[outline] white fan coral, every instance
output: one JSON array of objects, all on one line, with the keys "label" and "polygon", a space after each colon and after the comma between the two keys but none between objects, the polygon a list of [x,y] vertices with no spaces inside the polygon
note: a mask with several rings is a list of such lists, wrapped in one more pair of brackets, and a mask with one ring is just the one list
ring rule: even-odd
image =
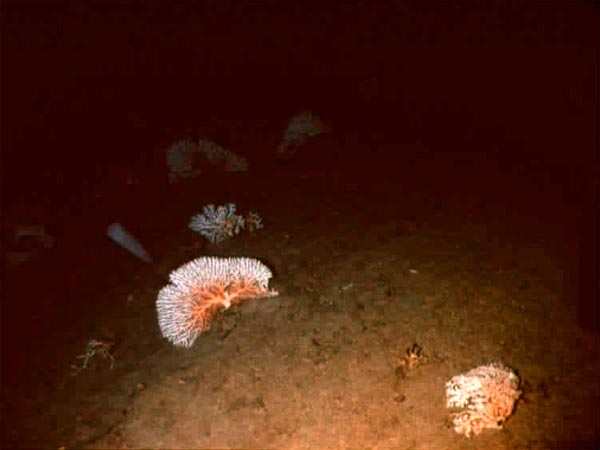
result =
[{"label": "white fan coral", "polygon": [[169,277],[170,283],[159,291],[156,305],[159,325],[162,335],[176,346],[191,347],[199,335],[210,329],[212,318],[221,309],[227,309],[232,305],[247,299],[277,296],[278,292],[274,290],[269,290],[268,283],[273,274],[269,268],[256,259],[244,257],[231,258],[201,257],[185,264],[171,273]]},{"label": "white fan coral", "polygon": [[169,182],[176,182],[181,179],[193,178],[203,172],[202,167],[206,168],[212,166],[227,172],[243,172],[248,170],[248,164],[245,157],[221,147],[213,141],[203,139],[195,143],[190,140],[181,140],[176,142],[169,147],[166,152],[166,161],[169,172]]},{"label": "white fan coral", "polygon": [[216,166],[220,166],[225,172],[241,172],[249,170],[246,158],[229,150],[223,148],[214,142],[209,140],[202,139],[197,143],[198,152],[202,154],[211,165]]},{"label": "white fan coral", "polygon": [[453,377],[446,385],[447,407],[453,410],[451,416],[455,431],[468,437],[472,434],[480,434],[485,428],[496,429],[501,429],[504,421],[512,414],[516,400],[523,394],[519,389],[519,378],[511,369],[500,363],[491,364],[477,367],[465,373]]},{"label": "white fan coral", "polygon": [[214,204],[210,204],[203,207],[203,213],[192,217],[190,221],[189,228],[201,235],[213,243],[219,243],[238,234],[244,227],[244,218],[240,215],[236,215],[236,204],[229,203],[216,208]]},{"label": "white fan coral", "polygon": [[302,113],[296,115],[291,118],[284,133],[283,139],[277,150],[278,157],[283,158],[289,158],[293,156],[299,148],[312,138],[327,132],[327,128],[323,121],[317,116],[311,113]]}]

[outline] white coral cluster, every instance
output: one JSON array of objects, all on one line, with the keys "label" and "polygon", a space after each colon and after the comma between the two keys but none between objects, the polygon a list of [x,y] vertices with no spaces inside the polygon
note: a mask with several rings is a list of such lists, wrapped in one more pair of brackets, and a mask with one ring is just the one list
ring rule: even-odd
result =
[{"label": "white coral cluster", "polygon": [[284,133],[283,139],[277,150],[277,157],[286,159],[292,157],[300,147],[312,138],[327,132],[327,128],[324,122],[317,116],[311,113],[302,113],[296,115],[291,118]]},{"label": "white coral cluster", "polygon": [[203,207],[203,213],[192,217],[190,221],[189,228],[195,232],[203,236],[212,243],[218,243],[237,235],[244,227],[245,220],[242,216],[236,214],[236,204],[230,203],[216,207],[212,203]]},{"label": "white coral cluster", "polygon": [[248,164],[246,158],[229,150],[223,148],[212,141],[208,140],[200,140],[198,143],[198,150],[211,165],[220,167],[227,172],[243,172],[248,170]]},{"label": "white coral cluster", "polygon": [[246,158],[241,155],[225,149],[214,142],[206,139],[201,139],[196,143],[190,140],[185,140],[177,141],[166,150],[166,161],[169,172],[169,182],[176,182],[181,179],[192,178],[202,173],[201,162],[204,161],[210,165],[228,172],[242,172],[248,170],[248,164]]},{"label": "white coral cluster", "polygon": [[159,291],[156,305],[159,325],[162,335],[176,346],[191,347],[199,335],[210,328],[212,318],[221,309],[228,309],[231,305],[246,299],[277,296],[277,291],[269,289],[268,285],[273,272],[257,259],[243,257],[231,258],[201,257],[185,264],[171,273],[169,277],[170,283]]},{"label": "white coral cluster", "polygon": [[194,162],[197,151],[197,147],[195,143],[190,140],[180,140],[171,145],[166,152],[166,163],[169,170],[169,182],[175,182],[180,179],[191,178],[197,175],[201,172],[198,168],[194,169]]},{"label": "white coral cluster", "polygon": [[262,217],[253,211],[249,213],[246,218],[240,215],[236,214],[236,204],[229,203],[224,205],[216,207],[213,203],[203,207],[203,213],[193,216],[190,220],[189,228],[193,231],[203,236],[214,244],[219,243],[240,233],[242,229],[246,228],[251,232],[257,231],[263,227]]},{"label": "white coral cluster", "polygon": [[452,409],[451,417],[455,431],[468,437],[479,434],[485,429],[501,429],[504,421],[512,414],[515,403],[522,393],[519,389],[519,378],[511,369],[500,363],[491,364],[477,367],[465,373],[453,377],[446,385],[447,407]]}]

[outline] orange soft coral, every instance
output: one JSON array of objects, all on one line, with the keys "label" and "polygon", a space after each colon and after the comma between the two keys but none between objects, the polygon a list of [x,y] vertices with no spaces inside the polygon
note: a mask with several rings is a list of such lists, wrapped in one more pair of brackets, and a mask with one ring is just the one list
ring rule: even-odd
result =
[{"label": "orange soft coral", "polygon": [[218,281],[213,284],[199,287],[192,295],[190,300],[193,304],[192,309],[193,322],[200,332],[204,332],[209,330],[211,325],[212,319],[219,311],[228,309],[232,305],[237,304],[244,300],[255,298],[275,296],[277,292],[273,290],[266,290],[254,283],[242,280],[226,284]]}]

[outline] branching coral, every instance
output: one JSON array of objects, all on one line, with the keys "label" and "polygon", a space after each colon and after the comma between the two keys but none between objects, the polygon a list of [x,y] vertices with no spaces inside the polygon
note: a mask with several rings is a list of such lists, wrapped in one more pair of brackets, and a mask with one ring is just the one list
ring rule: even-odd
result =
[{"label": "branching coral", "polygon": [[230,258],[202,257],[188,263],[171,273],[170,278],[171,283],[160,290],[156,303],[159,325],[163,336],[177,346],[191,347],[199,335],[210,329],[212,319],[218,312],[246,299],[277,296],[277,292],[268,288],[269,279],[273,276],[271,271],[258,260],[250,258]]},{"label": "branching coral", "polygon": [[519,389],[519,379],[513,371],[500,363],[496,363],[475,368],[463,374],[455,376],[446,384],[447,406],[453,410],[451,417],[456,432],[469,437],[473,434],[480,434],[485,428],[496,429],[502,428],[502,423],[512,414],[516,400],[523,394]]},{"label": "branching coral", "polygon": [[284,133],[283,139],[277,150],[277,157],[284,159],[292,157],[300,147],[312,138],[327,132],[327,128],[322,120],[317,116],[311,113],[302,113],[296,115],[291,118]]},{"label": "branching coral", "polygon": [[201,235],[213,243],[219,243],[238,234],[244,227],[244,218],[236,213],[236,205],[231,203],[217,207],[212,204],[207,205],[203,207],[203,214],[193,216],[190,221],[189,228]]}]

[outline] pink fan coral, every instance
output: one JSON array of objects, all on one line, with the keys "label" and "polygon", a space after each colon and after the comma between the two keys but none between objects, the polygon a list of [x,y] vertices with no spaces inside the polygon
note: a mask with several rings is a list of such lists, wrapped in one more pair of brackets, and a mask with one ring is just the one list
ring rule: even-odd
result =
[{"label": "pink fan coral", "polygon": [[201,257],[184,265],[170,274],[170,283],[159,292],[156,304],[159,324],[163,336],[178,346],[191,347],[199,335],[210,329],[212,319],[218,312],[246,299],[276,296],[278,292],[268,289],[268,283],[272,275],[271,271],[258,260],[250,258],[231,258]]}]

